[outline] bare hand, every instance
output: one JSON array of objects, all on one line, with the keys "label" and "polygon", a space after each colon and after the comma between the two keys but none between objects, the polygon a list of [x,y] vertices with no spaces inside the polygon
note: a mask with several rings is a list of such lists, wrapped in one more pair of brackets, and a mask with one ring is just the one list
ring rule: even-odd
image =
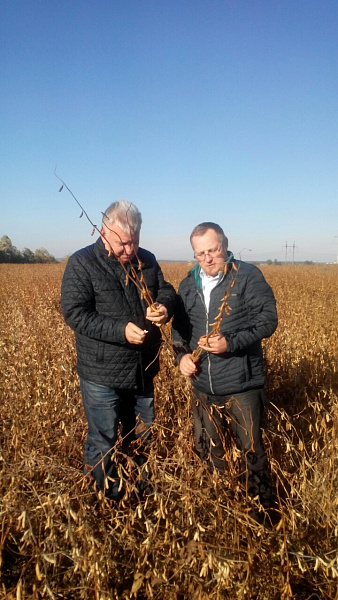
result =
[{"label": "bare hand", "polygon": [[152,311],[150,307],[147,308],[146,315],[147,320],[151,321],[153,323],[158,326],[160,326],[168,321],[168,313],[167,308],[163,305],[157,302],[153,304],[156,309],[156,311]]},{"label": "bare hand", "polygon": [[198,342],[198,346],[204,350],[209,352],[213,354],[221,354],[227,351],[227,345],[226,338],[222,335],[215,335],[209,337],[207,342],[207,336],[202,336]]},{"label": "bare hand", "polygon": [[181,373],[185,376],[189,377],[195,375],[197,371],[197,367],[195,363],[192,358],[192,354],[185,354],[180,361],[179,366]]},{"label": "bare hand", "polygon": [[140,329],[138,326],[131,322],[128,322],[128,323],[125,328],[125,336],[127,341],[132,344],[142,344],[145,338],[147,331]]}]

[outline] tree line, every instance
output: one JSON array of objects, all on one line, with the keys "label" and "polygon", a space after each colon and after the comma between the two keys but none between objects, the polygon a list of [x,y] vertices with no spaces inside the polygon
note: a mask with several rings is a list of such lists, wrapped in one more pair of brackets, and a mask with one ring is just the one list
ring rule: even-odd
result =
[{"label": "tree line", "polygon": [[55,257],[50,254],[45,248],[39,248],[34,252],[28,248],[24,248],[22,252],[17,249],[12,243],[11,239],[7,235],[3,235],[0,240],[0,263],[47,263],[56,262]]}]

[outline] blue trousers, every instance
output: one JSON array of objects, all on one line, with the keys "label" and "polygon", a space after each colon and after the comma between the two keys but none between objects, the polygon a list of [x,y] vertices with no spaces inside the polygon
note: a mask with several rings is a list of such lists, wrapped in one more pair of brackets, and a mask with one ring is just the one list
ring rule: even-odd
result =
[{"label": "blue trousers", "polygon": [[115,464],[112,458],[117,440],[119,423],[122,427],[122,448],[125,449],[135,439],[148,439],[150,435],[150,429],[155,417],[154,404],[154,393],[153,386],[143,395],[138,395],[132,390],[121,390],[108,387],[80,378],[80,387],[83,405],[88,427],[84,450],[85,473],[89,475],[88,479],[105,493],[107,497],[115,500],[119,498],[119,487],[120,483],[117,477]]},{"label": "blue trousers", "polygon": [[224,436],[229,425],[237,445],[241,451],[243,466],[241,480],[245,485],[248,496],[252,498],[258,495],[262,505],[268,509],[272,500],[272,488],[268,461],[262,438],[262,422],[264,406],[263,401],[263,389],[257,389],[227,396],[214,396],[205,394],[193,388],[192,403],[194,424],[195,446],[196,450],[201,459],[207,461],[221,473],[225,471],[226,467],[224,444]]}]

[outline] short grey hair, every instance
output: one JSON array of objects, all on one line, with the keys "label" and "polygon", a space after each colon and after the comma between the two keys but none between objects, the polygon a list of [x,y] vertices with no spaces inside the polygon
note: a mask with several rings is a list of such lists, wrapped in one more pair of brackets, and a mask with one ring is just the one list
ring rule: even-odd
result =
[{"label": "short grey hair", "polygon": [[132,203],[125,200],[119,200],[109,205],[103,215],[103,219],[102,221],[103,225],[111,225],[116,223],[127,233],[139,234],[142,222],[142,217],[137,207]]},{"label": "short grey hair", "polygon": [[197,236],[201,236],[205,234],[207,230],[214,230],[218,234],[219,240],[225,250],[227,250],[228,246],[228,239],[225,235],[223,230],[218,224],[211,222],[203,222],[195,227],[192,232],[190,236],[190,243],[192,243],[192,239]]}]

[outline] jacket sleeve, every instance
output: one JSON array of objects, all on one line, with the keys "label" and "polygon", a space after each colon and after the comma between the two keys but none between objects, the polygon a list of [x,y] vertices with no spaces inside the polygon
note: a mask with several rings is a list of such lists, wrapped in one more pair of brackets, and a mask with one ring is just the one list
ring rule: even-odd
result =
[{"label": "jacket sleeve", "polygon": [[126,342],[124,331],[128,321],[128,318],[120,319],[115,319],[111,316],[100,314],[96,311],[95,304],[95,297],[93,285],[90,275],[77,253],[69,258],[64,274],[61,287],[61,304],[63,315],[67,324],[77,333],[96,340],[107,342],[125,344]]},{"label": "jacket sleeve", "polygon": [[228,347],[227,351],[233,353],[242,350],[263,339],[271,336],[277,328],[278,321],[277,317],[276,302],[271,288],[258,268],[254,268],[249,274],[245,282],[243,293],[243,298],[246,306],[247,316],[245,323],[242,323],[238,330],[230,333],[224,332]]}]

